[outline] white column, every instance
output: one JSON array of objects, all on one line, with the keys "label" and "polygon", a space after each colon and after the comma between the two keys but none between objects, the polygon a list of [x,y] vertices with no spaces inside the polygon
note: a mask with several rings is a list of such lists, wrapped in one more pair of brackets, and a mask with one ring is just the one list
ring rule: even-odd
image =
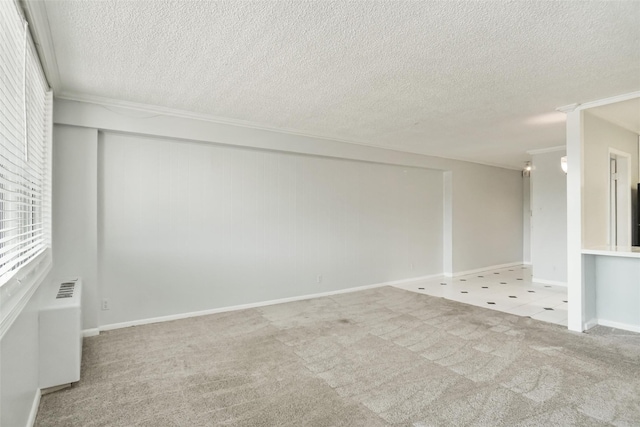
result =
[{"label": "white column", "polygon": [[581,110],[567,111],[567,159],[568,163],[567,184],[567,255],[568,303],[568,328],[573,331],[583,332],[584,328],[584,320],[586,303],[582,259],[582,202],[583,180],[583,114]]}]

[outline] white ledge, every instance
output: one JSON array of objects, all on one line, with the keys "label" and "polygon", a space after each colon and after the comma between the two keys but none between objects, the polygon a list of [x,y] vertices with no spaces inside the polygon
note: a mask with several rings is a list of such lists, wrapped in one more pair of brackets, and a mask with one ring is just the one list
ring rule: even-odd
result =
[{"label": "white ledge", "polygon": [[52,260],[51,249],[47,248],[21,268],[18,272],[11,280],[0,287],[0,339],[4,336],[14,322],[27,304],[40,285],[45,279],[52,267]]},{"label": "white ledge", "polygon": [[613,246],[596,246],[582,249],[583,254],[593,255],[612,256],[619,257],[636,258],[640,258],[640,246],[627,247]]}]

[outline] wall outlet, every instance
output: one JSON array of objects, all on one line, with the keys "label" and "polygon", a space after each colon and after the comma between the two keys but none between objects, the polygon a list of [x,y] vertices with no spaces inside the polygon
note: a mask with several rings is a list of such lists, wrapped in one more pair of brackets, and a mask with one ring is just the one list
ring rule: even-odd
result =
[{"label": "wall outlet", "polygon": [[412,263],[410,263],[410,269],[413,270],[414,270],[414,264]]},{"label": "wall outlet", "polygon": [[322,283],[322,275],[318,275],[317,278],[317,283]]},{"label": "wall outlet", "polygon": [[109,305],[110,307],[109,300],[107,299],[102,299],[101,305],[101,309],[104,311],[109,310]]}]

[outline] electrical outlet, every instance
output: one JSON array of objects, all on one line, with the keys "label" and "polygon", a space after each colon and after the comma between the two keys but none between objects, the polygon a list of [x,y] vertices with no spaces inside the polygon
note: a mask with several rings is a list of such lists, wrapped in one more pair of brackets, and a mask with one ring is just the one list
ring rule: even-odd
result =
[{"label": "electrical outlet", "polygon": [[109,300],[107,299],[102,299],[101,308],[104,311],[109,310]]},{"label": "electrical outlet", "polygon": [[322,281],[322,275],[318,275],[317,278],[317,283],[321,283]]},{"label": "electrical outlet", "polygon": [[414,270],[414,264],[412,263],[410,263],[410,269],[413,270]]}]

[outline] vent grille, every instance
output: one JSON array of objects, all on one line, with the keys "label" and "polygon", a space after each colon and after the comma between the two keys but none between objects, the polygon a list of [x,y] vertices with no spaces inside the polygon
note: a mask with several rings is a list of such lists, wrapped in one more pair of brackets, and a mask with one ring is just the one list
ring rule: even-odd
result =
[{"label": "vent grille", "polygon": [[75,287],[75,283],[73,282],[65,282],[60,285],[60,286],[59,290],[57,294],[56,299],[67,298],[69,298],[73,296],[74,291]]}]

